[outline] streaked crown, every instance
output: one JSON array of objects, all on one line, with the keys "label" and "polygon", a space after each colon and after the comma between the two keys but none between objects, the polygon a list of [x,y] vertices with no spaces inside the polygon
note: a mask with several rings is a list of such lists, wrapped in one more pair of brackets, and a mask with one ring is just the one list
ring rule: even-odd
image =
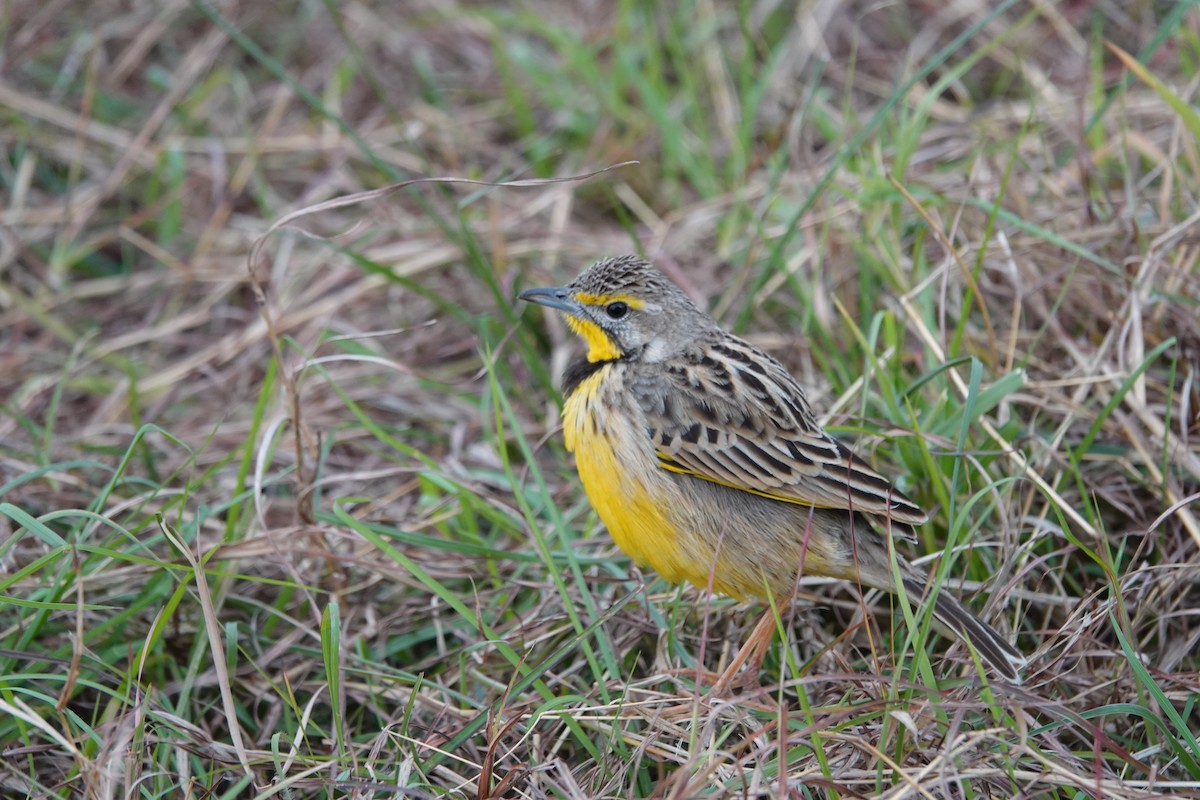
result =
[{"label": "streaked crown", "polygon": [[569,286],[580,294],[597,296],[610,295],[629,295],[644,300],[659,302],[668,299],[680,299],[693,306],[689,298],[660,272],[637,255],[624,255],[599,261],[577,277]]}]

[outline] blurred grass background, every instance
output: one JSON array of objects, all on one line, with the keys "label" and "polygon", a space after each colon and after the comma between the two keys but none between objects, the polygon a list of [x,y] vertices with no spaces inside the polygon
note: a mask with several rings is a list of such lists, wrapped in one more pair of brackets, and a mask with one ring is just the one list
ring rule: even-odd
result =
[{"label": "blurred grass background", "polygon": [[[1200,282],[1197,265],[1200,13],[1193,2],[723,2],[71,3],[8,3],[0,15],[0,795],[15,797],[1152,797],[1200,792],[1200,608],[1195,501],[1200,491]],[[827,582],[805,582],[759,678],[732,701],[706,701],[704,674],[728,660],[760,613],[634,569],[597,525],[557,437],[557,377],[575,345],[558,320],[513,301],[521,287],[564,283],[599,256],[643,252],[724,322],[792,367],[835,432],[936,514],[914,555],[1035,658],[1020,688],[989,682],[963,647],[937,638],[919,609]],[[506,187],[428,182],[345,205],[325,202],[428,175],[496,182],[580,175],[635,159],[589,180]]]}]

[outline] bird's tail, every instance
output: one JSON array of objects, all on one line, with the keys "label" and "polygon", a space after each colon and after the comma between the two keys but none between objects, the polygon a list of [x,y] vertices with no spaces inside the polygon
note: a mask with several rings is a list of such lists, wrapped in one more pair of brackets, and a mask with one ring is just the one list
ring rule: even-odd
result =
[{"label": "bird's tail", "polygon": [[[1012,683],[1021,683],[1020,671],[1026,664],[1025,656],[995,630],[972,613],[947,591],[942,591],[937,594],[933,611],[935,618],[974,648],[985,662],[1004,678]],[[905,590],[913,599],[926,596],[927,588],[923,580],[906,576],[903,580]]]}]

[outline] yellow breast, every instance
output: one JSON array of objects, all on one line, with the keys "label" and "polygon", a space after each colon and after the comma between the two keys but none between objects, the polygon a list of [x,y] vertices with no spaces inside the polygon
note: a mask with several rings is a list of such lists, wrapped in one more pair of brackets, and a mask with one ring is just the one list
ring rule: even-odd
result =
[{"label": "yellow breast", "polygon": [[590,502],[620,549],[640,564],[650,566],[669,581],[687,580],[699,586],[706,585],[711,567],[712,552],[693,532],[681,529],[669,519],[671,478],[659,468],[651,443],[640,424],[627,413],[614,412],[599,402],[616,365],[606,365],[584,380],[567,399],[563,410],[564,436],[567,449],[574,453],[578,472]]}]

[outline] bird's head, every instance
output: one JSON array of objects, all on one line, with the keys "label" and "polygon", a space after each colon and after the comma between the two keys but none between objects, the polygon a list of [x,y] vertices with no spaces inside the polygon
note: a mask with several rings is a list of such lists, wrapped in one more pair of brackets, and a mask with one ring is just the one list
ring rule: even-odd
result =
[{"label": "bird's head", "polygon": [[714,323],[677,287],[651,265],[637,256],[623,256],[599,261],[566,286],[530,289],[520,293],[519,299],[543,305],[562,312],[568,324],[588,345],[587,359],[594,363],[630,357],[653,363],[672,356],[695,343],[697,336]]}]

